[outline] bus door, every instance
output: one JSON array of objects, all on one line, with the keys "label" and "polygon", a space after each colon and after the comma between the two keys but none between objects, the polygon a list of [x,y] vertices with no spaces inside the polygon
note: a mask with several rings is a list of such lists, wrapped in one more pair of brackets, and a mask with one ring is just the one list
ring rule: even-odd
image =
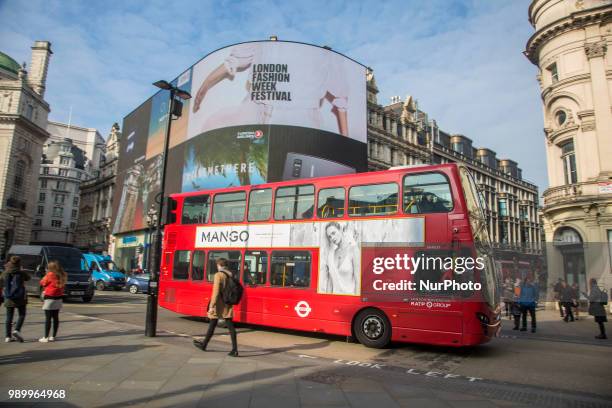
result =
[{"label": "bus door", "polygon": [[245,321],[256,324],[263,324],[264,300],[268,291],[266,288],[268,271],[268,263],[269,256],[267,251],[261,250],[246,250],[244,256],[241,278],[245,289],[244,295],[240,305],[241,309],[240,321]]},{"label": "bus door", "polygon": [[267,324],[291,328],[301,328],[308,330],[308,322],[307,318],[310,313],[313,294],[311,289],[312,257],[311,251],[303,250],[273,250],[270,257],[270,295],[264,299],[264,316]]}]

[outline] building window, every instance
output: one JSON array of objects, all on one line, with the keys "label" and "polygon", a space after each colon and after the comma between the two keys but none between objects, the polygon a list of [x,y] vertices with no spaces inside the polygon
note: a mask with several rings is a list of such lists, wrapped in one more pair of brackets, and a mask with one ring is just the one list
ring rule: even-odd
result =
[{"label": "building window", "polygon": [[52,220],[51,222],[51,226],[55,228],[61,228],[62,225],[62,221],[60,220]]},{"label": "building window", "polygon": [[25,107],[24,115],[26,118],[31,120],[33,116],[34,109],[33,105],[29,104]]},{"label": "building window", "polygon": [[61,145],[61,151],[64,152],[69,152],[70,150],[70,146],[66,144],[65,145]]},{"label": "building window", "polygon": [[72,212],[71,216],[73,217],[71,218],[77,218],[78,214],[78,210],[77,209],[73,209]]},{"label": "building window", "polygon": [[42,192],[40,193],[39,194],[39,200],[40,202],[44,202],[46,198],[46,193]]},{"label": "building window", "polygon": [[56,217],[62,217],[63,215],[63,208],[61,207],[54,207],[53,210],[53,216]]},{"label": "building window", "polygon": [[43,167],[43,173],[44,175],[48,175],[49,173],[49,168],[47,167]]},{"label": "building window", "polygon": [[70,158],[68,157],[61,157],[60,162],[61,165],[70,165]]},{"label": "building window", "polygon": [[47,181],[48,180],[44,179],[40,181],[40,187],[43,188],[47,188]]},{"label": "building window", "polygon": [[42,224],[42,220],[39,218],[38,218],[34,220],[34,226],[41,226]]},{"label": "building window", "polygon": [[44,215],[44,206],[38,206],[37,210],[37,214],[40,215]]},{"label": "building window", "polygon": [[22,187],[23,189],[25,171],[26,167],[26,163],[22,160],[18,160],[16,163],[15,168],[15,174],[13,186],[15,192],[19,194],[22,192]]},{"label": "building window", "polygon": [[561,158],[563,162],[565,184],[573,184],[577,183],[577,175],[575,154],[573,141],[570,141],[561,146],[562,154]]},{"label": "building window", "polygon": [[67,169],[60,169],[58,173],[60,175],[58,176],[68,177],[69,173]]},{"label": "building window", "polygon": [[66,185],[67,185],[65,181],[57,181],[56,188],[59,190],[66,190]]},{"label": "building window", "polygon": [[64,204],[65,200],[65,195],[63,194],[56,194],[55,197],[54,202],[57,204]]},{"label": "building window", "polygon": [[556,112],[555,117],[556,122],[558,126],[562,126],[566,121],[567,119],[567,115],[565,111],[564,110],[560,110]]},{"label": "building window", "polygon": [[78,206],[79,202],[79,197],[74,197],[73,200],[73,206]]},{"label": "building window", "polygon": [[76,223],[75,222],[71,222],[70,224],[70,228],[71,230],[75,230],[76,226]]},{"label": "building window", "polygon": [[556,63],[552,63],[547,69],[549,73],[551,78],[551,81],[554,85],[554,83],[558,82],[559,79],[558,74],[557,65]]},{"label": "building window", "polygon": [[500,217],[507,217],[508,215],[507,203],[505,199],[503,199],[498,201],[498,212]]}]

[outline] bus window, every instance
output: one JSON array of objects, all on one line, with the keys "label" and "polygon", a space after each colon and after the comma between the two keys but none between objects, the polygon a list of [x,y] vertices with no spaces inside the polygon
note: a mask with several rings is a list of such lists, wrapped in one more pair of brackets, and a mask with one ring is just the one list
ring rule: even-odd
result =
[{"label": "bus window", "polygon": [[453,207],[453,201],[448,180],[442,173],[426,173],[424,174],[409,174],[404,177],[403,207],[405,213],[412,214],[435,213],[443,213],[450,212]]},{"label": "bus window", "polygon": [[336,188],[328,188],[319,190],[317,205],[317,216],[320,218],[338,218],[343,217],[344,213],[345,197],[345,190],[341,187]]},{"label": "bus window", "polygon": [[396,183],[387,183],[383,184],[377,184],[351,187],[349,191],[349,215],[354,217],[359,216],[369,216],[395,214],[398,210],[398,187]]},{"label": "bus window", "polygon": [[190,251],[183,250],[175,251],[173,270],[173,279],[178,280],[184,280],[188,279],[188,274],[190,262]]},{"label": "bus window", "polygon": [[244,220],[244,216],[246,204],[246,193],[242,191],[240,192],[216,194],[214,197],[214,201],[212,219],[212,223],[241,222]]},{"label": "bus window", "polygon": [[272,200],[272,191],[271,187],[266,189],[260,189],[252,190],[249,195],[248,221],[259,221],[268,220],[271,214]]},{"label": "bus window", "polygon": [[186,197],[183,202],[182,219],[182,224],[207,224],[210,204],[210,196],[207,195],[200,196]]},{"label": "bus window", "polygon": [[208,255],[208,259],[206,271],[207,277],[207,281],[213,282],[215,273],[217,272],[216,260],[220,258],[224,258],[228,260],[229,264],[228,269],[237,278],[239,273],[241,262],[241,251],[209,251]]},{"label": "bus window", "polygon": [[314,185],[302,185],[300,186],[294,186],[278,188],[276,192],[274,215],[275,220],[284,220],[307,219],[312,218],[314,203]]},{"label": "bus window", "polygon": [[273,251],[271,258],[271,280],[270,282],[272,286],[291,287],[310,287],[311,256],[309,252],[305,251]]},{"label": "bus window", "polygon": [[263,251],[246,251],[245,254],[243,277],[243,282],[246,284],[257,285],[266,283],[267,268],[268,260],[267,252]]},{"label": "bus window", "polygon": [[205,259],[205,251],[194,251],[192,260],[191,279],[192,281],[203,280],[204,275]]}]

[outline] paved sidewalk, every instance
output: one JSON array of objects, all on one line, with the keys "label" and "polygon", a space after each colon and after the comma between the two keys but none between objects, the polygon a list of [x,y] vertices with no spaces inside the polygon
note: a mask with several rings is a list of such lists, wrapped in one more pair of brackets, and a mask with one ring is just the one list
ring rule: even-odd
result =
[{"label": "paved sidewalk", "polygon": [[[86,317],[70,313],[63,313],[58,342],[45,344],[36,342],[42,331],[43,313],[37,308],[31,306],[23,333],[27,341],[23,343],[0,343],[0,405],[16,406],[16,400],[9,399],[8,390],[66,390],[66,398],[62,400],[20,399],[20,406],[40,406],[119,407],[125,406],[168,407],[328,407],[484,407],[520,407],[522,403],[533,403],[538,400],[525,394],[518,394],[505,384],[478,384],[467,381],[410,375],[397,371],[384,371],[365,365],[359,368],[335,361],[322,363],[307,356],[263,349],[241,348],[241,358],[227,357],[228,345],[225,341],[212,341],[209,352],[202,352],[191,345],[192,338],[162,332],[157,338],[144,337],[142,327]],[[537,406],[572,406],[571,400],[565,399],[557,393],[544,391]],[[612,406],[612,401],[588,396],[573,401],[581,406]],[[4,321],[4,310],[0,319]]]}]

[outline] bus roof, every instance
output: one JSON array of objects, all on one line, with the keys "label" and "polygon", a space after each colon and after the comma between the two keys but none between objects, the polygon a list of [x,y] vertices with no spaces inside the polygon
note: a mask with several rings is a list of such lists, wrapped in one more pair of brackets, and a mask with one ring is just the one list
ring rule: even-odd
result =
[{"label": "bus roof", "polygon": [[181,197],[196,196],[209,191],[241,191],[253,189],[280,186],[288,186],[301,184],[318,181],[329,181],[345,179],[349,177],[353,178],[358,177],[375,177],[378,175],[382,175],[412,173],[426,172],[444,169],[450,169],[458,167],[456,163],[448,163],[446,164],[426,165],[400,166],[386,170],[348,174],[321,177],[297,179],[240,186],[225,187],[210,189],[204,189],[197,191],[170,194],[169,197]]}]

